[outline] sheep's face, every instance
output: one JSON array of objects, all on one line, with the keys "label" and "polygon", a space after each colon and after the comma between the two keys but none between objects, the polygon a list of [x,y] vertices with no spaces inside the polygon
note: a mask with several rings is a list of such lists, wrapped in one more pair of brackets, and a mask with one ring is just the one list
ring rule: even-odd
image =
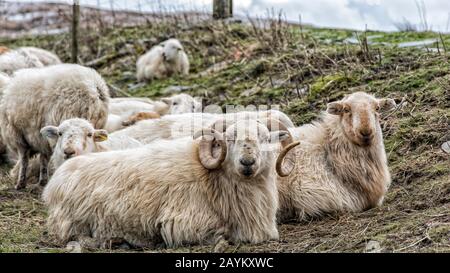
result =
[{"label": "sheep's face", "polygon": [[199,102],[194,98],[188,95],[184,94],[178,94],[180,95],[176,95],[169,98],[163,98],[162,101],[168,105],[169,105],[169,110],[170,114],[178,114],[189,113],[200,112],[201,110],[201,103]]},{"label": "sheep's face", "polygon": [[347,138],[354,144],[365,147],[373,144],[381,138],[381,129],[379,123],[380,114],[395,107],[396,105],[394,100],[390,99],[378,99],[364,92],[357,92],[346,97],[340,101],[329,103],[327,111],[328,113],[340,116],[341,127]]},{"label": "sheep's face", "polygon": [[164,61],[169,62],[175,62],[178,58],[179,56],[184,50],[181,44],[178,40],[174,39],[170,39],[162,43],[163,49],[163,55]]},{"label": "sheep's face", "polygon": [[270,150],[269,145],[273,142],[286,139],[288,132],[284,131],[276,131],[270,132],[266,126],[255,120],[241,120],[228,127],[224,134],[227,145],[227,157],[225,160],[223,165],[224,169],[230,168],[226,171],[231,171],[244,178],[251,178],[256,176],[274,164],[274,153]]},{"label": "sheep's face", "polygon": [[56,141],[53,157],[59,157],[62,161],[77,156],[93,152],[95,151],[95,142],[103,141],[107,139],[107,132],[104,130],[95,130],[89,122],[83,119],[76,118],[63,121],[58,127],[52,126],[47,126],[41,129],[41,134],[52,142]]}]

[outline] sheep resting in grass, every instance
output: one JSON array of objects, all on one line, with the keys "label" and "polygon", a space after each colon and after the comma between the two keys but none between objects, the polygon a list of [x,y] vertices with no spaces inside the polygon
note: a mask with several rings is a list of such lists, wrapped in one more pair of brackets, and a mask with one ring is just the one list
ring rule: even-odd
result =
[{"label": "sheep resting in grass", "polygon": [[55,54],[49,51],[40,48],[32,47],[20,47],[19,50],[21,50],[27,53],[27,54],[35,56],[41,63],[45,66],[53,65],[62,63],[59,57]]},{"label": "sheep resting in grass", "polygon": [[41,68],[23,69],[16,72],[4,91],[3,97],[0,107],[0,126],[2,138],[9,150],[18,156],[18,163],[20,167],[18,180],[16,188],[20,189],[26,186],[26,176],[29,158],[35,154],[40,154],[40,174],[39,181],[41,185],[46,184],[48,178],[47,165],[52,152],[52,148],[47,140],[42,137],[40,133],[41,128],[48,125],[60,124],[64,120],[77,117],[84,118],[93,124],[96,129],[103,128],[106,123],[108,113],[109,91],[106,84],[102,78],[95,70],[74,64],[62,64]]},{"label": "sheep resting in grass", "polygon": [[108,121],[105,129],[109,132],[113,132],[122,129],[126,126],[130,126],[138,121],[146,119],[153,119],[158,118],[162,115],[171,114],[177,114],[199,112],[201,111],[201,103],[191,96],[186,94],[179,94],[164,98],[159,101],[143,100],[146,98],[125,98],[111,99]]},{"label": "sheep resting in grass", "polygon": [[153,47],[149,52],[138,58],[136,65],[137,71],[137,77],[138,81],[150,80],[155,79],[160,79],[172,76],[173,74],[188,75],[189,71],[189,61],[182,45],[177,39],[169,39]]},{"label": "sheep resting in grass", "polygon": [[301,140],[301,144],[291,153],[297,164],[290,176],[279,178],[278,183],[280,201],[279,220],[283,221],[293,219],[301,220],[310,217],[320,216],[329,213],[356,212],[372,208],[381,204],[391,181],[383,141],[382,131],[379,123],[380,115],[396,106],[393,99],[378,99],[361,91],[347,96],[340,101],[328,103],[327,113],[323,113],[321,120],[297,128],[293,134]]},{"label": "sheep resting in grass", "polygon": [[160,139],[172,139],[189,136],[192,136],[194,132],[201,129],[212,125],[219,120],[224,119],[228,122],[243,118],[260,119],[272,118],[278,120],[289,128],[293,128],[294,125],[288,116],[280,111],[274,110],[269,110],[265,111],[246,111],[234,113],[221,114],[199,113],[188,113],[176,115],[168,115],[164,116],[159,119],[149,120],[143,120],[138,122],[134,125],[116,132],[118,134],[122,134],[134,138],[143,143],[147,144]]},{"label": "sheep resting in grass", "polygon": [[[125,135],[118,135],[114,133],[108,135],[107,130],[98,129],[94,129],[94,126],[85,119],[75,118],[63,121],[59,126],[46,126],[41,129],[41,133],[49,142],[51,147],[53,147],[53,152],[49,164],[49,175],[52,175],[59,166],[67,160],[76,156],[92,153],[136,148],[144,145],[138,141]],[[27,174],[28,181],[35,182],[39,177],[39,162],[36,156],[29,163]],[[12,178],[17,179],[20,167],[17,163],[9,173]]]},{"label": "sheep resting in grass", "polygon": [[98,129],[94,129],[94,126],[85,119],[75,118],[63,121],[58,127],[54,126],[47,126],[41,129],[41,134],[51,142],[55,143],[52,156],[50,162],[53,170],[59,167],[65,160],[81,155],[98,152],[102,152],[114,150],[123,150],[143,146],[143,144],[136,140],[128,136],[111,134],[108,136],[107,130]]},{"label": "sheep resting in grass", "polygon": [[235,243],[244,242],[257,243],[278,238],[276,223],[276,215],[278,199],[276,186],[275,153],[268,149],[272,141],[292,139],[287,131],[269,131],[265,125],[254,120],[239,120],[223,133],[210,128],[200,130],[193,137],[187,137],[174,140],[162,140],[138,149],[90,154],[72,158],[59,167],[43,191],[43,199],[49,210],[48,223],[49,233],[55,235],[62,242],[75,239],[80,240],[91,237],[100,245],[107,246],[110,240],[120,238],[135,246],[142,247],[152,247],[162,242],[168,247],[195,244],[209,244],[221,236]]},{"label": "sheep resting in grass", "polygon": [[44,65],[35,55],[27,53],[26,51],[19,49],[15,50],[10,50],[0,55],[0,71],[9,75],[12,75],[15,71],[26,68],[32,68],[43,67]]}]

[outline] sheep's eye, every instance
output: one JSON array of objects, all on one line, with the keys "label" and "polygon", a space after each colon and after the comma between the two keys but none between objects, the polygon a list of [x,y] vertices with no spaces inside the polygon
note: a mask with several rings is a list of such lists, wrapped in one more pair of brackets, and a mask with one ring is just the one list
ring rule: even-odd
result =
[{"label": "sheep's eye", "polygon": [[380,110],[380,106],[378,104],[375,108],[376,111],[379,111]]},{"label": "sheep's eye", "polygon": [[350,113],[350,109],[347,107],[345,107],[344,110],[345,113]]},{"label": "sheep's eye", "polygon": [[94,135],[92,133],[88,133],[87,135],[88,137],[92,137]]},{"label": "sheep's eye", "polygon": [[61,136],[62,136],[62,132],[59,132],[58,135]]},{"label": "sheep's eye", "polygon": [[173,102],[172,105],[178,105],[178,103],[177,102]]}]

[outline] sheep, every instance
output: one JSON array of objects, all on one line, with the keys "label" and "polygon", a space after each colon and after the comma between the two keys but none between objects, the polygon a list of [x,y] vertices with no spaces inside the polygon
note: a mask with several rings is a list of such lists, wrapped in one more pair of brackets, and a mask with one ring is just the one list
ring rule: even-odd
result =
[{"label": "sheep", "polygon": [[294,129],[293,135],[303,142],[285,159],[294,158],[297,163],[296,167],[288,177],[279,177],[278,182],[280,201],[280,206],[278,218],[280,222],[292,219],[301,220],[329,213],[358,212],[380,205],[390,184],[390,178],[379,120],[381,114],[395,107],[395,101],[391,99],[378,99],[373,96],[363,92],[355,92],[339,101],[328,103],[327,112],[322,114],[321,120]]},{"label": "sheep", "polygon": [[276,110],[270,110],[268,111],[246,111],[235,113],[221,114],[199,113],[191,113],[175,115],[167,115],[155,120],[144,120],[139,122],[134,125],[117,132],[117,133],[129,136],[136,139],[142,143],[147,144],[159,139],[173,139],[192,135],[195,131],[205,127],[211,126],[215,122],[222,119],[229,121],[233,121],[246,116],[254,119],[271,117],[279,120],[289,128],[293,128],[295,126],[286,114]]},{"label": "sheep", "polygon": [[45,66],[53,65],[62,63],[59,57],[53,53],[49,51],[40,48],[32,47],[20,47],[19,50],[21,50],[27,53],[27,54],[35,56],[41,63]]},{"label": "sheep", "polygon": [[0,55],[0,72],[7,73],[5,74],[12,75],[16,71],[20,69],[29,68],[43,67],[44,65],[35,55],[27,53],[27,52],[21,49],[15,50],[10,50]]},{"label": "sheep", "polygon": [[54,143],[53,153],[50,162],[51,168],[54,169],[58,168],[64,161],[73,157],[89,153],[128,149],[143,146],[140,142],[130,137],[122,135],[118,136],[113,133],[108,136],[107,130],[98,129],[96,130],[90,122],[84,119],[78,118],[74,118],[63,121],[58,127],[49,125],[42,128],[40,132],[49,142]]},{"label": "sheep", "polygon": [[71,118],[78,117],[87,119],[97,128],[103,128],[106,123],[108,111],[109,93],[108,87],[100,75],[93,69],[73,64],[62,64],[39,68],[22,69],[16,72],[4,91],[4,93],[0,107],[0,127],[2,138],[8,149],[17,155],[20,168],[16,189],[23,189],[26,185],[26,173],[30,156],[40,154],[40,174],[39,181],[41,185],[45,185],[48,179],[47,167],[49,158],[52,152],[51,146],[40,134],[40,129],[47,125],[58,124],[62,121]]},{"label": "sheep", "polygon": [[180,42],[176,39],[169,39],[153,47],[149,52],[138,58],[136,65],[137,71],[137,77],[138,81],[150,80],[155,79],[160,79],[172,76],[174,74],[188,75],[189,71],[189,60]]},{"label": "sheep", "polygon": [[244,242],[257,243],[278,238],[276,223],[277,200],[276,177],[274,169],[276,155],[268,147],[278,140],[292,139],[287,131],[271,131],[261,123],[254,120],[238,120],[235,124],[231,125],[222,133],[211,128],[201,129],[192,137],[181,138],[174,140],[164,140],[148,145],[144,148],[82,155],[68,160],[59,167],[43,191],[42,198],[48,208],[47,226],[50,234],[54,234],[61,243],[66,242],[71,239],[96,241],[96,246],[106,246],[111,239],[119,238],[136,247],[151,247],[162,241],[168,247],[175,247],[183,245],[211,243],[221,237],[235,243]]},{"label": "sheep", "polygon": [[[0,72],[0,99],[2,96],[3,92],[2,90],[7,87],[5,86],[9,83],[10,79],[9,76],[4,73]],[[4,144],[0,133],[0,156],[5,154],[6,152],[6,147]]]},{"label": "sheep", "polygon": [[10,81],[10,77],[7,74],[0,72],[0,97],[1,97],[3,92],[2,91],[6,86],[9,81]]},{"label": "sheep", "polygon": [[186,94],[179,94],[173,96],[161,99],[161,101],[152,101],[146,102],[142,100],[135,100],[134,98],[120,99],[119,100],[113,99],[110,105],[108,120],[105,129],[109,132],[113,132],[121,129],[126,126],[130,126],[138,121],[145,119],[154,119],[166,114],[177,114],[197,112],[201,111],[201,103],[191,96]]}]

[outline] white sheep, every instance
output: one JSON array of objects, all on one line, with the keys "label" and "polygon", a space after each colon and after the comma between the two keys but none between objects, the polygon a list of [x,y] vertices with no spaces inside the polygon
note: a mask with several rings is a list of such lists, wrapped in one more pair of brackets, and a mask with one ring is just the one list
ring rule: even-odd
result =
[{"label": "white sheep", "polygon": [[280,202],[279,220],[282,221],[294,218],[300,220],[310,217],[320,216],[327,213],[357,212],[380,205],[390,184],[390,178],[379,120],[380,115],[395,106],[395,102],[391,99],[379,99],[362,92],[357,92],[346,97],[340,101],[329,103],[327,111],[320,120],[300,127],[294,130],[293,135],[301,140],[301,144],[286,157],[295,160],[297,164],[290,176],[279,178],[278,183]]},{"label": "white sheep", "polygon": [[[10,81],[10,77],[7,74],[0,72],[0,100],[3,94],[3,90],[9,82]],[[0,133],[0,156],[1,156],[6,153],[6,147],[4,144]]]},{"label": "white sheep", "polygon": [[198,131],[194,137],[200,141],[189,137],[172,140],[163,140],[139,149],[91,154],[77,157],[69,160],[59,167],[43,191],[43,199],[49,210],[48,227],[51,234],[55,234],[60,241],[65,242],[73,238],[80,240],[86,237],[91,237],[103,246],[111,239],[120,238],[135,246],[153,246],[161,241],[168,247],[173,247],[188,244],[200,244],[213,242],[217,236],[222,236],[235,243],[244,242],[257,243],[272,239],[279,239],[276,225],[277,197],[275,165],[275,153],[266,148],[271,145],[270,140],[291,138],[287,131],[269,131],[267,127],[254,120],[239,120],[222,133],[210,128]]},{"label": "white sheep", "polygon": [[201,103],[191,96],[186,94],[178,94],[166,98],[162,98],[161,101],[145,101],[144,98],[127,98],[111,99],[108,121],[105,129],[109,132],[113,132],[121,129],[143,119],[154,119],[166,114],[175,114],[199,112],[201,111]]},{"label": "white sheep", "polygon": [[27,53],[27,54],[35,56],[41,63],[45,66],[53,65],[62,63],[59,57],[55,54],[49,51],[40,48],[32,47],[21,47],[17,50],[21,50]]},{"label": "white sheep", "polygon": [[41,134],[51,142],[53,147],[53,153],[50,161],[51,169],[57,169],[64,161],[73,157],[90,153],[129,149],[143,146],[143,144],[136,140],[130,137],[122,135],[108,134],[106,130],[100,129],[95,129],[93,125],[87,120],[79,118],[74,118],[63,121],[59,126],[46,126],[41,129]]},{"label": "white sheep", "polygon": [[106,123],[108,111],[109,91],[106,84],[102,78],[95,70],[74,64],[62,64],[39,68],[23,69],[16,72],[4,91],[3,98],[0,107],[0,127],[2,138],[9,150],[18,155],[18,162],[20,169],[16,188],[20,189],[26,187],[26,172],[30,155],[39,154],[41,164],[39,181],[41,185],[45,184],[48,178],[47,167],[52,152],[51,145],[40,135],[40,129],[47,125],[59,124],[66,119],[78,117],[87,119],[97,128],[103,128]]},{"label": "white sheep", "polygon": [[280,120],[288,128],[293,128],[294,125],[287,115],[277,110],[270,110],[266,111],[244,111],[235,113],[221,114],[199,113],[192,113],[173,115],[168,115],[164,116],[159,119],[145,120],[139,122],[134,125],[117,132],[118,134],[122,134],[134,138],[143,143],[147,144],[159,139],[172,139],[189,136],[192,136],[194,132],[203,128],[208,127],[215,123],[216,121],[224,119],[229,122],[246,117],[256,119],[262,119],[271,118]]},{"label": "white sheep", "polygon": [[10,78],[6,73],[0,72],[0,99],[3,93],[2,91],[6,86],[10,80]]},{"label": "white sheep", "polygon": [[189,71],[189,60],[180,42],[176,39],[169,39],[155,46],[148,52],[139,58],[136,64],[138,81],[167,78],[174,74],[188,75]]},{"label": "white sheep", "polygon": [[43,67],[44,65],[35,55],[27,53],[26,51],[19,49],[15,50],[10,50],[0,55],[0,72],[7,73],[5,74],[12,75],[16,71],[20,69],[28,68]]}]

